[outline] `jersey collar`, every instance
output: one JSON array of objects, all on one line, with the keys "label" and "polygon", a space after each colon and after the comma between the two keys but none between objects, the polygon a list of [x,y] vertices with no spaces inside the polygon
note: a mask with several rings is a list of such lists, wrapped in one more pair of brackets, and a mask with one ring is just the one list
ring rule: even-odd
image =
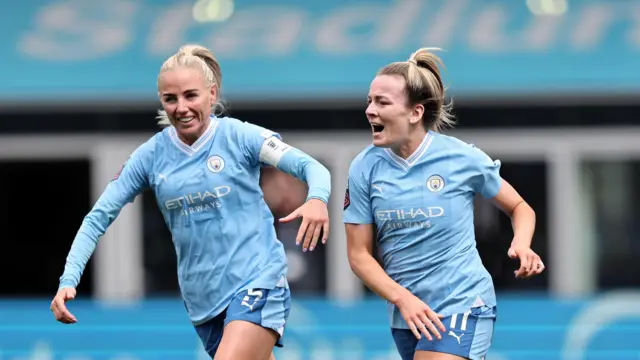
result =
[{"label": "jersey collar", "polygon": [[387,148],[384,149],[385,152],[391,160],[393,162],[404,169],[407,170],[415,164],[422,156],[426,151],[432,142],[434,137],[431,131],[427,132],[427,133],[418,147],[407,159],[403,159],[403,158],[395,154],[391,149]]},{"label": "jersey collar", "polygon": [[181,140],[178,136],[176,129],[172,126],[169,130],[169,134],[172,141],[177,148],[181,151],[190,156],[194,155],[196,153],[202,148],[212,139],[219,122],[216,117],[211,116],[210,120],[211,120],[209,125],[203,134],[192,145],[188,145]]}]

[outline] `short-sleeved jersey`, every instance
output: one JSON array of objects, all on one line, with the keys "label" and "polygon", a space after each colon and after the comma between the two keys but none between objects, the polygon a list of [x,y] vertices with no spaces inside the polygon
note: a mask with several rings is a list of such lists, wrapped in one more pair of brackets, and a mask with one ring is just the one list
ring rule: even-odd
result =
[{"label": "short-sleeved jersey", "polygon": [[[79,238],[85,236],[94,241],[103,233],[125,204],[130,202],[145,188],[150,188],[155,195],[158,206],[171,233],[177,256],[179,286],[191,320],[196,324],[206,322],[223,311],[235,295],[242,291],[253,288],[273,289],[277,286],[286,286],[287,263],[283,246],[276,236],[273,217],[265,201],[259,183],[261,164],[275,165],[289,147],[278,139],[280,135],[255,125],[230,118],[212,118],[210,125],[204,134],[192,145],[185,144],[178,137],[174,127],[168,127],[154,136],[132,153],[119,174],[107,187],[105,191],[83,223],[73,246],[83,246]],[[74,251],[73,247],[60,285],[73,286],[78,283],[80,274],[72,268],[86,263],[86,259],[74,260],[73,256],[88,256],[89,252]]]},{"label": "short-sleeved jersey", "polygon": [[[480,194],[488,199],[497,196],[502,181],[499,174],[500,162],[491,160],[486,154],[477,148],[452,137],[430,131],[413,155],[404,160],[389,149],[369,146],[354,159],[350,167],[348,184],[345,196],[344,222],[352,224],[371,224],[375,226],[378,244],[386,273],[395,281],[425,302],[436,312],[445,316],[469,311],[472,307],[483,305],[494,306],[496,301],[492,279],[482,263],[476,248],[473,216],[475,195]],[[408,328],[399,311],[393,304],[388,304],[391,324],[394,328]]]}]

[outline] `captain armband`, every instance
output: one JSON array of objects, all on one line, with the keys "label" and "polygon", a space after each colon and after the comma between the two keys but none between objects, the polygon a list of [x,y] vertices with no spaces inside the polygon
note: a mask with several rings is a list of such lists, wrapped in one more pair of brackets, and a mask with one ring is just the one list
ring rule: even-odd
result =
[{"label": "captain armband", "polygon": [[293,148],[285,143],[279,139],[275,137],[271,137],[266,139],[263,143],[259,153],[259,160],[264,163],[272,166],[277,167],[283,155]]}]

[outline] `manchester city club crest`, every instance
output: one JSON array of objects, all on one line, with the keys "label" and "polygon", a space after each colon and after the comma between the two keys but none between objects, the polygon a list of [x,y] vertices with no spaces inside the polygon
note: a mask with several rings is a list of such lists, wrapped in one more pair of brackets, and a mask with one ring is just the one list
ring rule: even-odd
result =
[{"label": "manchester city club crest", "polygon": [[216,173],[217,173],[223,170],[225,165],[224,161],[220,156],[214,155],[216,156],[211,156],[207,161],[207,167],[211,172]]},{"label": "manchester city club crest", "polygon": [[433,175],[428,178],[428,179],[426,184],[428,189],[432,192],[438,192],[442,190],[444,188],[445,184],[444,180],[441,176],[437,175]]}]

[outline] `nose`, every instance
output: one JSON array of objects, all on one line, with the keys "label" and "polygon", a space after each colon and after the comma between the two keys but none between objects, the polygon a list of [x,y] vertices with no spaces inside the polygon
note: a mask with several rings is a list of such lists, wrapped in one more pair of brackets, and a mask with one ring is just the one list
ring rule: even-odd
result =
[{"label": "nose", "polygon": [[189,110],[185,101],[185,100],[182,99],[178,99],[176,110],[176,112],[181,113],[187,113]]},{"label": "nose", "polygon": [[376,117],[377,115],[377,109],[376,109],[374,104],[372,103],[370,103],[367,107],[365,111],[366,116],[369,118]]}]

